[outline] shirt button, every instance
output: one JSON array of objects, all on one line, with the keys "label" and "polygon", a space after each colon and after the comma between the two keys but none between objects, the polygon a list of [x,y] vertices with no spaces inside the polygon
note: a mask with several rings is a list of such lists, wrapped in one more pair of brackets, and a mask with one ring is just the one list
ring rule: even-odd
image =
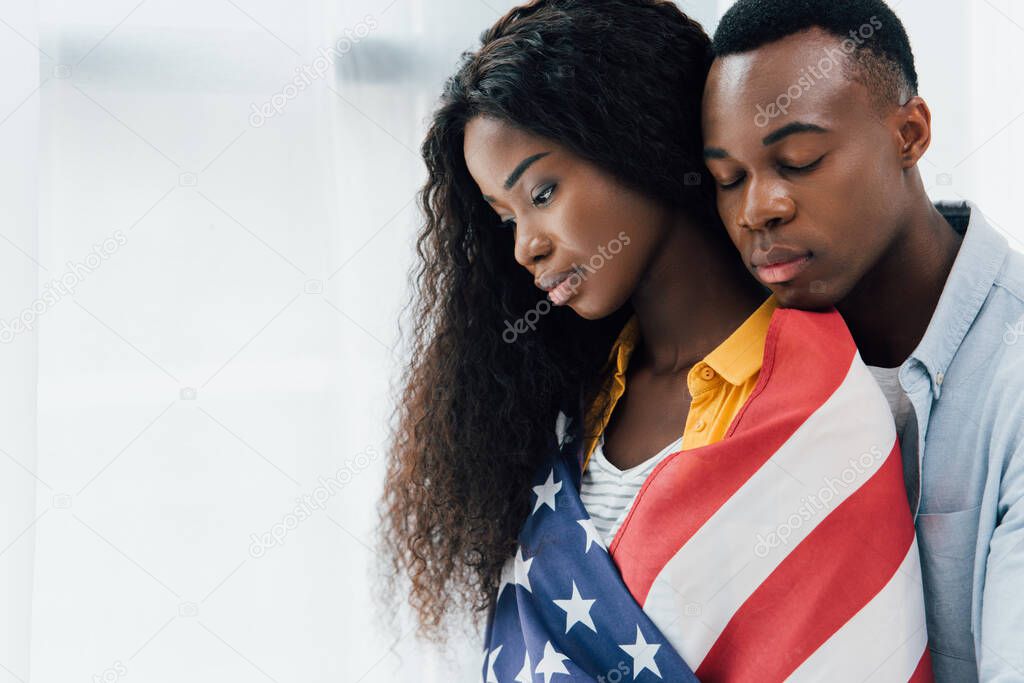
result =
[{"label": "shirt button", "polygon": [[943,384],[944,380],[944,373],[939,371],[936,375],[936,383],[940,386]]},{"label": "shirt button", "polygon": [[706,429],[707,425],[704,420],[700,420],[695,424],[694,429],[698,432],[702,432]]},{"label": "shirt button", "polygon": [[700,370],[700,375],[703,380],[708,381],[714,379],[715,375],[715,371],[711,367],[705,366]]}]

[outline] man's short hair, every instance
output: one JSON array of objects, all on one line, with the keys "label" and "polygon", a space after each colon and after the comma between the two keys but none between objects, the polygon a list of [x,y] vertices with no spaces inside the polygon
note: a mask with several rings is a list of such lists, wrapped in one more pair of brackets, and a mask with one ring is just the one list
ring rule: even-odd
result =
[{"label": "man's short hair", "polygon": [[846,77],[866,85],[877,105],[885,108],[901,105],[918,92],[918,78],[909,38],[901,21],[883,0],[738,0],[724,15],[714,36],[713,47],[717,57],[747,52],[817,27],[842,41],[848,57],[843,66]]}]

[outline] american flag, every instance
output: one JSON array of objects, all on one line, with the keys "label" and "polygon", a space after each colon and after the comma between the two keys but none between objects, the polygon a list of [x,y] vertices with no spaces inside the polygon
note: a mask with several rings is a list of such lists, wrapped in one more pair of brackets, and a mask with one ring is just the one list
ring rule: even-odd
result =
[{"label": "american flag", "polygon": [[[482,676],[486,683],[665,681],[743,682],[750,681],[931,681],[919,556],[903,478],[899,446],[889,408],[839,314],[778,309],[772,316],[759,383],[722,442],[670,455],[651,472],[609,549],[604,547],[578,495],[583,459],[578,421],[559,415],[561,443],[538,471],[533,484],[533,508],[521,532],[515,556],[508,561],[487,623]],[[577,429],[561,439],[567,421]]]}]

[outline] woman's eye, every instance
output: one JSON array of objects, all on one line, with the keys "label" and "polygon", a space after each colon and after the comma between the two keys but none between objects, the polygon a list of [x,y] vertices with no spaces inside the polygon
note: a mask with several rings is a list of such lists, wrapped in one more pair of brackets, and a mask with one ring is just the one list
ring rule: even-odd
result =
[{"label": "woman's eye", "polygon": [[557,185],[553,184],[548,186],[547,186],[539,193],[533,197],[532,202],[535,206],[546,205],[551,199]]},{"label": "woman's eye", "polygon": [[[532,197],[531,202],[536,207],[546,206],[551,200],[554,192],[557,186],[555,183],[544,187],[537,195]],[[500,227],[504,229],[514,229],[516,226],[516,218],[510,218],[500,222]]]},{"label": "woman's eye", "polygon": [[742,175],[734,180],[719,183],[719,187],[723,190],[727,190],[732,189],[736,187],[741,183],[744,178]]}]

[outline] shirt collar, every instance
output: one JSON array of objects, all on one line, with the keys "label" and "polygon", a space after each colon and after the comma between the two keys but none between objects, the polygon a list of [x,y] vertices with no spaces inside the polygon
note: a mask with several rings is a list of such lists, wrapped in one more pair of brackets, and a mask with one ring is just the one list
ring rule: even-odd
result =
[{"label": "shirt collar", "polygon": [[613,373],[625,375],[629,360],[639,341],[640,331],[638,317],[634,312],[619,334],[610,352],[608,362]]},{"label": "shirt collar", "polygon": [[973,202],[938,202],[936,207],[958,232],[964,233],[964,238],[932,318],[920,343],[903,366],[904,370],[915,362],[920,363],[930,377],[934,397],[939,397],[946,372],[987,297],[1008,255],[1009,247],[1006,238],[997,231]]},{"label": "shirt collar", "polygon": [[738,328],[702,361],[732,385],[740,386],[759,373],[762,366],[765,342],[772,315],[778,307],[777,299],[772,295]]}]

